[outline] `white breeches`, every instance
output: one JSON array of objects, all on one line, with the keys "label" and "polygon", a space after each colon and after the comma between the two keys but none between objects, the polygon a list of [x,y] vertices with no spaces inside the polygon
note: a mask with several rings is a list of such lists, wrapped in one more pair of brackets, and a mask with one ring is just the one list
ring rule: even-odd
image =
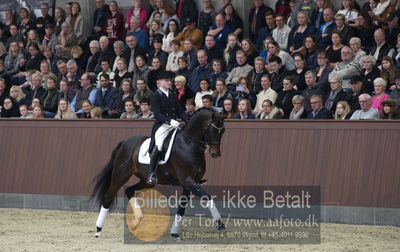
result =
[{"label": "white breeches", "polygon": [[161,151],[162,149],[163,143],[165,139],[170,131],[175,130],[173,129],[175,128],[170,125],[166,124],[162,124],[157,130],[155,134],[155,145],[156,145],[158,150]]}]

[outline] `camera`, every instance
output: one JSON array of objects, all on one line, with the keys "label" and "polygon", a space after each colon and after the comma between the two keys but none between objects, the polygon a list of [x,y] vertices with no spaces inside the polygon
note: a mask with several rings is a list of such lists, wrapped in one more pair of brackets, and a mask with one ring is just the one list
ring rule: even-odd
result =
[{"label": "camera", "polygon": [[237,92],[244,92],[245,90],[243,86],[237,86],[236,89]]}]

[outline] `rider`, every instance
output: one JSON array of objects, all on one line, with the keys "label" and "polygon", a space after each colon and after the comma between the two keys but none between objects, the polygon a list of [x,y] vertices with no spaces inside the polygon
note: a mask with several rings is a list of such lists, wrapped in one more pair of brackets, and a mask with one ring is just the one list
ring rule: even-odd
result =
[{"label": "rider", "polygon": [[157,176],[156,176],[158,164],[160,157],[160,152],[162,149],[163,142],[169,131],[179,127],[180,123],[176,120],[177,116],[187,123],[188,117],[180,105],[177,95],[171,90],[172,79],[174,78],[174,74],[166,71],[161,71],[156,77],[158,89],[154,92],[150,98],[151,109],[154,114],[155,120],[152,130],[151,141],[149,149],[150,155],[150,174],[149,172],[147,183],[153,185],[157,183]]}]

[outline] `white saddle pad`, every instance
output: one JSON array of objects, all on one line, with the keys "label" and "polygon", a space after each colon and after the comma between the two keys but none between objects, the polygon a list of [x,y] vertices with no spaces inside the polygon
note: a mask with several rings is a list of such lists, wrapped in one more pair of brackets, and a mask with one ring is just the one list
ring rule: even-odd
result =
[{"label": "white saddle pad", "polygon": [[[149,165],[150,163],[150,156],[148,151],[151,139],[152,138],[147,138],[142,144],[140,147],[139,155],[138,158],[138,162],[141,164]],[[166,164],[169,158],[171,153],[172,147],[177,130],[178,129],[174,129],[174,131],[171,137],[171,139],[169,143],[167,151],[164,157],[164,160],[160,160],[158,164],[161,165]]]}]

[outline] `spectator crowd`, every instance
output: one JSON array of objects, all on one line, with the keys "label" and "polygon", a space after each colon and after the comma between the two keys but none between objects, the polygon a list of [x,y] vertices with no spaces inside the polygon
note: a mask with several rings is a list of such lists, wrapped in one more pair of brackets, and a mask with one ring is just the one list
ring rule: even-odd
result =
[{"label": "spectator crowd", "polygon": [[[17,14],[7,9],[4,22],[0,23],[0,105],[2,118],[54,118],[63,119],[86,118],[120,118],[124,119],[153,118],[149,98],[157,88],[157,75],[164,71],[175,73],[173,89],[186,113],[191,116],[199,109],[210,109],[232,119],[354,119],[400,119],[400,11],[397,0],[371,0],[362,5],[355,0],[342,0],[340,9],[335,9],[329,0],[277,0],[274,9],[265,5],[262,0],[251,0],[252,7],[248,17],[240,16],[230,0],[200,0],[201,8],[192,0],[149,0],[149,7],[141,0],[133,0],[131,9],[123,16],[116,1],[95,0],[92,31],[85,31],[89,17],[82,15],[80,3],[68,2],[64,8],[57,7],[52,15],[46,2],[40,5],[41,17],[36,17],[32,11],[22,7]],[[244,18],[248,23],[248,34],[244,33]],[[218,10],[212,6],[218,1],[223,7]]]}]

